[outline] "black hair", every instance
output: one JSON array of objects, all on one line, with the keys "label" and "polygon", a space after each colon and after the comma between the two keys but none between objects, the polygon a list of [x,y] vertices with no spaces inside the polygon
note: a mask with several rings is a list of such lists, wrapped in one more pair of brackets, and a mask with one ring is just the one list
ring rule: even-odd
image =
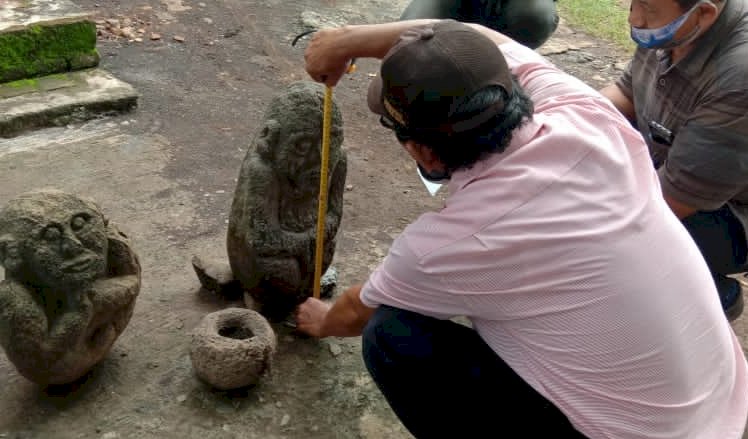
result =
[{"label": "black hair", "polygon": [[469,168],[486,156],[490,154],[503,152],[510,142],[514,131],[526,121],[532,118],[534,106],[532,101],[519,84],[516,77],[512,76],[512,90],[509,94],[502,86],[491,86],[480,90],[460,104],[450,118],[452,120],[463,120],[480,113],[487,108],[503,101],[504,105],[503,110],[492,118],[475,128],[465,132],[448,135],[444,134],[417,133],[412,136],[414,140],[431,149],[434,154],[450,173],[462,168]]},{"label": "black hair", "polygon": [[[684,12],[688,10],[698,3],[698,2],[702,0],[675,0],[678,4],[682,10]],[[724,0],[711,0],[712,3],[716,5]]]},{"label": "black hair", "polygon": [[698,2],[701,0],[675,0],[683,11],[686,11],[692,7]]}]

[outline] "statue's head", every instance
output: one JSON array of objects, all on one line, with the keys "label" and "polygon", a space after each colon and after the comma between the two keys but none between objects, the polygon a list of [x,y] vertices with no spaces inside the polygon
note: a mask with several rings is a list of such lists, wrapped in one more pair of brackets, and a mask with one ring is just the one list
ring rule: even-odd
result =
[{"label": "statue's head", "polygon": [[0,263],[5,268],[6,276],[39,288],[66,289],[85,286],[106,274],[108,246],[105,218],[94,203],[60,191],[52,190],[40,190],[24,194],[10,201],[0,212]]},{"label": "statue's head", "polygon": [[[323,85],[308,81],[297,81],[288,86],[272,99],[268,107],[263,127],[256,142],[259,152],[267,162],[274,163],[277,170],[293,180],[318,180],[319,169],[321,158],[324,91]],[[331,115],[330,146],[330,162],[334,164],[340,155],[340,149],[343,142],[343,126],[342,116],[337,106],[333,101]]]}]

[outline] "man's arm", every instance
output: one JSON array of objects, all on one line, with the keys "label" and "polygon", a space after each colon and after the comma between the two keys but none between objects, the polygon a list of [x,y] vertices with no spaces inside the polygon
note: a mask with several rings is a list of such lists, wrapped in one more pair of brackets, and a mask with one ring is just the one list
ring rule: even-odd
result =
[{"label": "man's arm", "polygon": [[681,202],[666,194],[662,194],[666,202],[675,215],[680,219],[683,219],[697,212],[697,209],[687,204]]},{"label": "man's arm", "polygon": [[340,296],[332,306],[314,298],[310,298],[300,305],[296,312],[297,326],[300,331],[315,337],[323,338],[330,336],[352,337],[361,335],[364,327],[374,313],[375,308],[371,308],[363,304],[360,299],[360,293],[363,285],[357,285],[349,288]]},{"label": "man's arm", "polygon": [[496,45],[500,45],[506,43],[516,41],[511,38],[505,35],[485,26],[479,24],[473,23],[463,23],[471,27],[479,32],[483,35],[492,40]]},{"label": "man's arm", "polygon": [[[665,163],[657,170],[664,197],[675,214],[680,218],[684,218],[697,211],[710,211],[718,209],[742,193],[748,185],[748,115],[746,111],[748,99],[748,82],[743,68],[738,72],[721,79],[690,112],[689,119],[680,127],[670,148]],[[744,87],[732,90],[726,88],[734,84]]]},{"label": "man's arm", "polygon": [[613,105],[630,121],[634,121],[636,116],[634,104],[630,98],[626,96],[617,84],[611,84],[600,90],[601,94],[610,100]]}]

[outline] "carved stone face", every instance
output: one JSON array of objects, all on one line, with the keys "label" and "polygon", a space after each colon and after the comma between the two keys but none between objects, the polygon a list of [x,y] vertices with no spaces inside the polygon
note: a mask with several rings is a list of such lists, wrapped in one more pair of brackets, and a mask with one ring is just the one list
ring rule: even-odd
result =
[{"label": "carved stone face", "polygon": [[304,128],[296,127],[294,130],[283,131],[285,135],[282,134],[279,140],[277,156],[278,163],[285,164],[285,169],[287,170],[289,178],[301,181],[315,181],[319,170],[321,144],[320,137],[318,133],[322,131],[315,127]]},{"label": "carved stone face", "polygon": [[[276,170],[286,175],[289,180],[301,183],[309,182],[312,191],[317,190],[322,144],[322,107],[324,91],[321,85],[304,81],[300,81],[292,84],[271,103],[267,118],[274,121],[276,135],[272,136],[276,144],[270,146],[274,152]],[[333,106],[330,139],[330,160],[332,164],[338,157],[343,138],[342,119],[338,107]]]},{"label": "carved stone face", "polygon": [[107,242],[106,230],[100,215],[95,212],[80,210],[82,211],[67,212],[59,217],[50,220],[37,235],[27,240],[25,245],[30,269],[34,271],[37,279],[46,286],[53,286],[59,284],[69,286],[89,283],[105,274],[106,266]]},{"label": "carved stone face", "polygon": [[13,221],[15,225],[13,236],[18,243],[24,276],[30,278],[21,280],[27,281],[39,287],[56,288],[81,287],[106,274],[108,245],[106,227],[102,214],[91,204],[66,194],[45,194],[37,199],[27,197],[23,199],[21,205],[14,208],[11,215],[6,214],[3,222]]}]

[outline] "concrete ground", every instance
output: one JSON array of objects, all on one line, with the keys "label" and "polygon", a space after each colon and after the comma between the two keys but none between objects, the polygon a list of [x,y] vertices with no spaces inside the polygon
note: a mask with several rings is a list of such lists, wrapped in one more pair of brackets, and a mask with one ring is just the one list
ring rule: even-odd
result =
[{"label": "concrete ground", "polygon": [[[80,5],[95,12],[99,19],[128,19],[144,31],[140,43],[102,28],[99,46],[103,67],[136,88],[140,94],[138,110],[122,116],[34,132],[0,142],[0,205],[23,191],[48,186],[86,195],[97,200],[108,217],[130,235],[144,268],[142,289],[133,318],[106,361],[97,367],[87,382],[65,394],[45,392],[18,375],[3,355],[0,364],[0,438],[356,438],[409,438],[367,375],[359,353],[359,339],[312,340],[298,337],[282,325],[275,326],[280,343],[272,374],[250,391],[235,393],[215,392],[195,379],[188,356],[189,332],[206,313],[233,305],[201,290],[189,262],[193,254],[222,259],[228,212],[240,164],[271,96],[285,83],[304,78],[302,47],[289,47],[293,36],[306,28],[300,19],[358,23],[395,19],[405,2],[397,0],[303,0],[292,2],[269,0],[202,2],[195,0],[78,0]],[[440,206],[441,196],[431,198],[415,174],[413,163],[365,107],[365,90],[377,64],[363,59],[356,73],[343,80],[334,93],[343,111],[349,167],[344,215],[335,261],[343,286],[362,281],[386,253],[393,238],[420,213]],[[563,27],[544,50],[560,66],[598,88],[617,75],[625,56],[607,45]],[[748,346],[745,316],[732,325],[744,344]]]}]

